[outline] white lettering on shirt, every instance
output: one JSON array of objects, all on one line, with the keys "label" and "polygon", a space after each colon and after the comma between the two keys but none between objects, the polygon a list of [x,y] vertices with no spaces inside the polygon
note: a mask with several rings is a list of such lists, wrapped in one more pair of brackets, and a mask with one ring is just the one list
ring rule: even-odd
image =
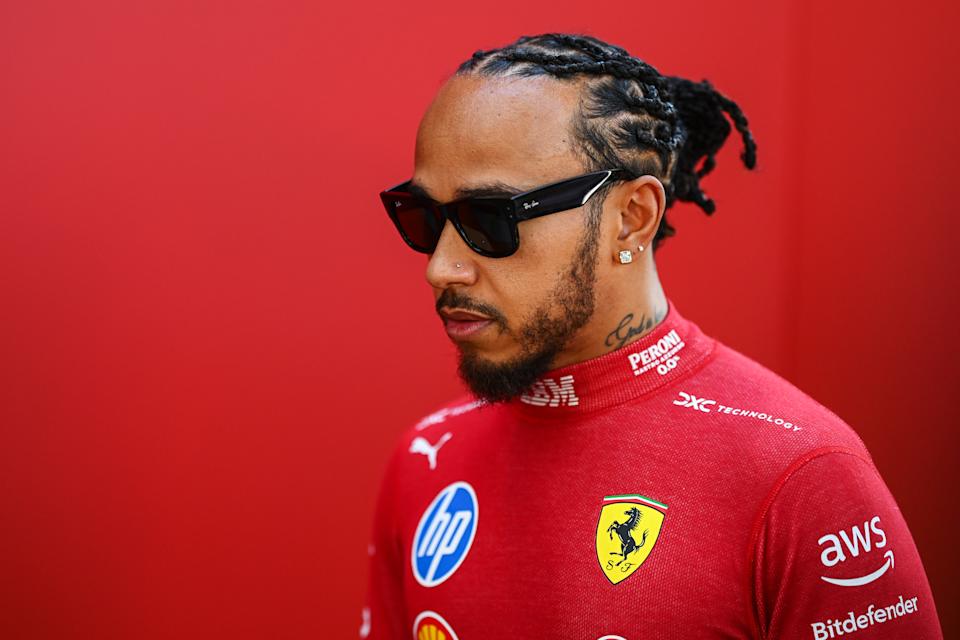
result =
[{"label": "white lettering on shirt", "polygon": [[551,407],[566,406],[579,406],[579,400],[574,387],[574,376],[566,375],[555,381],[550,378],[539,380],[533,384],[528,392],[523,394],[520,399],[524,403],[536,406],[547,406]]}]

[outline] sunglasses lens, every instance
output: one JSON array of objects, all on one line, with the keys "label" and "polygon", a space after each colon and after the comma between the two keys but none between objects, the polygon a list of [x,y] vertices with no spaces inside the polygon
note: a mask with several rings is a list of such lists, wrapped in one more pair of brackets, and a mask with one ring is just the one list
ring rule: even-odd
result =
[{"label": "sunglasses lens", "polygon": [[457,215],[464,233],[470,243],[493,256],[511,254],[516,249],[515,242],[515,228],[501,208],[494,203],[485,203],[481,201],[473,201],[459,205],[457,209]]},{"label": "sunglasses lens", "polygon": [[400,230],[407,240],[416,250],[429,253],[434,251],[440,236],[443,227],[444,219],[435,208],[424,205],[414,200],[395,198],[392,202],[392,217]]}]

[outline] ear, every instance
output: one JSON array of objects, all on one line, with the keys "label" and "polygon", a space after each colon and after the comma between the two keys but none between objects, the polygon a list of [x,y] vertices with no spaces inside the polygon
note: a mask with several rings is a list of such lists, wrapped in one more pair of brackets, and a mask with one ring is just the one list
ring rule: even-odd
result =
[{"label": "ear", "polygon": [[650,248],[650,244],[655,235],[666,207],[665,189],[659,179],[651,175],[643,175],[620,186],[618,206],[620,215],[619,222],[620,226],[617,239],[620,250],[637,251],[638,245],[642,245],[645,250]]}]

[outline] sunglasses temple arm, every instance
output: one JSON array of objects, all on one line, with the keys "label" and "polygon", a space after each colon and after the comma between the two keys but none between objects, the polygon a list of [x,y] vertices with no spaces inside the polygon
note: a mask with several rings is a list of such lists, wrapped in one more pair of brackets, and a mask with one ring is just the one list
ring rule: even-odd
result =
[{"label": "sunglasses temple arm", "polygon": [[592,195],[604,184],[608,181],[613,172],[608,170],[605,175],[600,182],[589,191],[583,198],[580,204],[581,206],[585,204]]},{"label": "sunglasses temple arm", "polygon": [[547,204],[534,210],[525,211],[521,206],[519,202],[514,202],[516,217],[518,221],[526,220],[567,210],[584,205],[597,190],[610,179],[614,171],[608,170],[598,183],[594,186],[580,199],[579,203],[569,197],[563,198],[557,204],[551,205]]}]

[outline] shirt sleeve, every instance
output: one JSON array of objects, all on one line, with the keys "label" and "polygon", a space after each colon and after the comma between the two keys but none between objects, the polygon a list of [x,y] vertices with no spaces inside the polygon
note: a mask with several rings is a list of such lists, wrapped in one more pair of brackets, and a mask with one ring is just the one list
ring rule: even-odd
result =
[{"label": "shirt sleeve", "polygon": [[403,561],[396,516],[397,472],[397,451],[393,452],[381,481],[374,514],[373,527],[367,551],[369,557],[367,591],[361,618],[359,638],[373,640],[384,640],[409,637],[410,631],[406,629],[405,611],[403,595]]},{"label": "shirt sleeve", "polygon": [[755,531],[754,562],[754,599],[761,637],[770,640],[830,640],[852,635],[851,640],[902,639],[938,640],[943,638],[934,602],[919,554],[899,507],[868,456],[845,449],[826,449],[813,452],[794,462],[771,492]]}]

